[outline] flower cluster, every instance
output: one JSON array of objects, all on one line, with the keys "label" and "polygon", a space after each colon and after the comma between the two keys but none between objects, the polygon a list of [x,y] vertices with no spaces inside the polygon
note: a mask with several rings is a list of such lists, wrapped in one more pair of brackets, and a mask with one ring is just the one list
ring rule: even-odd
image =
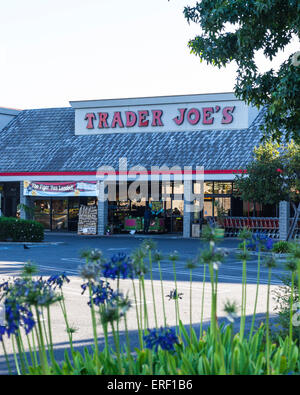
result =
[{"label": "flower cluster", "polygon": [[61,289],[64,284],[65,283],[69,283],[70,281],[65,272],[64,273],[55,275],[52,275],[47,281],[48,284],[54,289],[58,288]]},{"label": "flower cluster", "polygon": [[61,288],[64,282],[69,282],[65,274],[52,276],[47,280],[43,280],[42,277],[36,280],[29,277],[27,272],[25,277],[17,278],[11,281],[7,281],[0,284],[1,300],[3,300],[5,308],[5,325],[0,327],[0,341],[5,333],[9,336],[18,334],[18,332],[21,327],[25,329],[26,335],[30,333],[36,323],[31,310],[31,306],[33,306],[37,309],[44,307],[48,307],[52,304],[62,299],[61,296],[56,294],[55,291],[56,287]]},{"label": "flower cluster", "polygon": [[102,324],[113,323],[114,321],[118,321],[120,318],[125,316],[127,312],[131,307],[131,302],[128,296],[128,294],[125,298],[122,293],[118,292],[113,292],[110,299],[108,301],[105,305],[103,309],[100,310],[100,316]]},{"label": "flower cluster", "polygon": [[[5,311],[6,325],[2,327],[1,331],[1,335],[7,334],[9,337],[18,333],[18,331],[22,326],[25,330],[25,334],[29,334],[35,325],[35,321],[31,312],[28,305],[22,305],[18,303],[13,299],[7,299],[5,303]],[[2,341],[2,335],[0,339]]]},{"label": "flower cluster", "polygon": [[227,249],[223,248],[217,248],[214,246],[211,248],[203,251],[200,256],[199,258],[200,262],[202,262],[209,265],[213,265],[214,270],[218,270],[226,257],[229,255],[229,251]]},{"label": "flower cluster", "polygon": [[253,234],[248,238],[247,249],[254,251],[258,251],[261,249],[270,251],[273,248],[274,240],[266,235],[266,234],[258,232]]},{"label": "flower cluster", "polygon": [[174,351],[174,348],[175,344],[179,344],[178,338],[176,334],[174,329],[166,327],[166,328],[160,327],[162,328],[149,330],[149,334],[145,335],[144,336],[143,338],[145,342],[146,348],[151,349],[155,349],[156,352],[160,346],[162,350],[173,351]]},{"label": "flower cluster", "polygon": [[177,293],[179,292],[175,289],[174,289],[170,291],[168,295],[165,296],[169,298],[169,301],[172,300],[182,299],[183,293]]},{"label": "flower cluster", "polygon": [[88,282],[81,285],[82,290],[82,294],[84,294],[87,289],[91,286],[91,297],[88,303],[89,306],[91,306],[91,301],[96,306],[103,304],[110,299],[113,295],[113,291],[110,286],[108,282],[105,282],[101,280],[99,282],[91,284]]},{"label": "flower cluster", "polygon": [[102,263],[102,275],[103,277],[113,279],[120,278],[124,279],[129,278],[133,278],[134,274],[134,270],[132,262],[130,258],[130,257],[123,253],[118,253],[111,257],[109,261]]}]

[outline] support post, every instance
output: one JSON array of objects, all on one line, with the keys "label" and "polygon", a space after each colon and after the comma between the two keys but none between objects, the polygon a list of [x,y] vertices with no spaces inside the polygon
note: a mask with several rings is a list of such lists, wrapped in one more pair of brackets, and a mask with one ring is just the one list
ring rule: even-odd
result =
[{"label": "support post", "polygon": [[106,197],[105,196],[105,182],[103,181],[98,181],[98,235],[105,235],[105,232],[108,221],[108,202]]},{"label": "support post", "polygon": [[279,203],[279,239],[282,240],[287,240],[288,235],[289,231],[290,211],[290,203],[285,201],[283,201]]},{"label": "support post", "polygon": [[183,229],[183,237],[186,238],[190,238],[191,236],[191,232],[192,212],[192,204],[193,206],[192,197],[192,193],[193,193],[192,189],[193,185],[193,181],[188,179],[187,181],[185,178],[184,183],[184,208]]}]

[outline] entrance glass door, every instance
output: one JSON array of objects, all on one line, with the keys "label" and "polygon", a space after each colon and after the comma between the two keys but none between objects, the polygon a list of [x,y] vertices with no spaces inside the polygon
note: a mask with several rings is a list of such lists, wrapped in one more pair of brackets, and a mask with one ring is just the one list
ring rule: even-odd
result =
[{"label": "entrance glass door", "polygon": [[64,230],[68,230],[68,200],[66,199],[64,200],[52,200],[52,230],[58,230],[56,231]]},{"label": "entrance glass door", "polygon": [[50,217],[51,209],[51,203],[50,199],[46,200],[36,200],[34,203],[35,214],[34,215],[34,219],[43,225],[45,229],[51,230],[50,229],[50,225],[51,221]]}]

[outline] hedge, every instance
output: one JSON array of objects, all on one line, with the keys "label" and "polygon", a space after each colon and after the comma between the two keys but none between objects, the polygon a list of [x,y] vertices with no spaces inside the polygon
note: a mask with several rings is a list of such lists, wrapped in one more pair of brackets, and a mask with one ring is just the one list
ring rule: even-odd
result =
[{"label": "hedge", "polygon": [[29,220],[25,220],[16,218],[8,217],[0,217],[0,241],[4,241],[11,240],[15,242],[38,242],[43,241],[44,237],[44,229],[43,225],[35,221]]}]

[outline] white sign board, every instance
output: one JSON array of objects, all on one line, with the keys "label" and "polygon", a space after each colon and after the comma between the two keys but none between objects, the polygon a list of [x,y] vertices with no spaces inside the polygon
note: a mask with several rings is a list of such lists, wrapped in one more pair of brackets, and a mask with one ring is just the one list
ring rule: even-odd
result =
[{"label": "white sign board", "polygon": [[70,102],[75,109],[75,135],[83,135],[125,133],[166,132],[211,130],[228,130],[247,129],[257,114],[257,111],[238,100],[231,94],[219,95],[204,95],[184,96],[136,99],[105,100],[81,102]]}]

